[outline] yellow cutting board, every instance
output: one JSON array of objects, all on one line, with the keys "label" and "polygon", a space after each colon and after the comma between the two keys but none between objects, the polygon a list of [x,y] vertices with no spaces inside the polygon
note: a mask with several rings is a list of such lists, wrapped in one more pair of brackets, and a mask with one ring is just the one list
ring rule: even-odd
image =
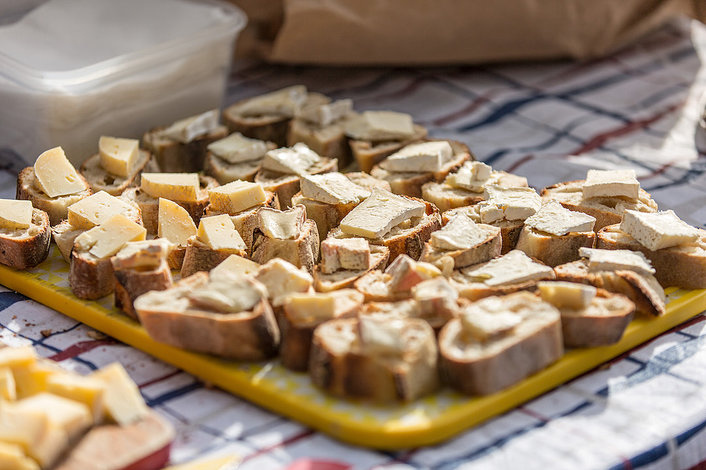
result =
[{"label": "yellow cutting board", "polygon": [[112,295],[96,301],[83,301],[72,295],[68,281],[68,265],[61,257],[57,248],[53,246],[48,260],[31,270],[21,272],[0,265],[0,283],[52,308],[238,396],[335,437],[354,444],[383,449],[399,449],[434,444],[515,407],[625,352],[698,314],[706,309],[706,290],[668,290],[667,314],[657,318],[637,318],[628,327],[621,341],[611,346],[570,350],[555,364],[512,387],[490,396],[469,399],[446,388],[432,396],[407,404],[380,406],[334,398],[312,387],[307,375],[286,370],[276,360],[260,363],[241,363],[190,352],[159,343],[150,338],[141,326],[114,308]]}]

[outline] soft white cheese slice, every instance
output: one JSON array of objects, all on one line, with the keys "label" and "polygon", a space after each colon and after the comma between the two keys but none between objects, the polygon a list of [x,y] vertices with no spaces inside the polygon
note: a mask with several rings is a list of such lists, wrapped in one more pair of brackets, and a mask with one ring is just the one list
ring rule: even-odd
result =
[{"label": "soft white cheese slice", "polygon": [[240,133],[236,132],[222,139],[213,142],[207,146],[208,150],[213,154],[221,159],[233,164],[252,161],[261,159],[267,151],[267,143],[261,140],[249,138],[244,136]]},{"label": "soft white cheese slice", "polygon": [[102,168],[109,173],[125,178],[127,178],[134,173],[134,169],[138,159],[139,153],[139,141],[135,139],[117,138],[102,135],[99,139],[99,156]]},{"label": "soft white cheese slice", "polygon": [[87,187],[65,155],[64,150],[60,147],[56,147],[42,153],[35,162],[34,169],[37,184],[39,189],[50,197],[53,198],[61,196],[74,194],[85,190]]},{"label": "soft white cheese slice", "polygon": [[197,138],[207,134],[211,132],[218,127],[220,114],[218,109],[213,109],[198,115],[193,116],[177,121],[167,128],[161,131],[162,136],[178,142],[185,143],[191,142]]},{"label": "soft white cheese slice", "polygon": [[87,252],[99,259],[108,257],[116,254],[128,241],[144,240],[146,235],[146,229],[142,226],[138,224],[121,214],[116,214],[111,217],[101,224],[79,235],[74,242],[74,246],[83,252]]},{"label": "soft white cheese slice", "polygon": [[492,223],[496,221],[504,219],[509,221],[520,220],[524,220],[533,215],[542,207],[542,202],[541,198],[533,188],[515,187],[507,188],[495,185],[489,185],[484,188],[484,197],[486,200],[479,203],[479,213],[482,223]]},{"label": "soft white cheese slice", "polygon": [[594,286],[570,282],[560,281],[554,281],[550,282],[539,282],[537,286],[542,299],[560,309],[565,308],[578,310],[585,309],[592,302],[596,295],[597,290]]},{"label": "soft white cheese slice", "polygon": [[619,250],[597,249],[582,247],[579,250],[579,255],[588,259],[589,272],[611,271],[622,270],[629,270],[644,274],[655,274],[655,270],[643,253],[629,250]]},{"label": "soft white cheese slice", "polygon": [[588,170],[586,179],[582,187],[583,197],[585,199],[596,197],[625,197],[634,200],[638,199],[640,186],[635,171],[631,169],[623,170],[593,170]]},{"label": "soft white cheese slice", "polygon": [[285,211],[281,211],[274,209],[264,207],[258,211],[258,227],[264,235],[270,238],[283,239],[296,239],[299,235],[306,219],[306,211],[304,207],[299,205]]},{"label": "soft white cheese slice", "polygon": [[412,144],[406,146],[397,152],[388,157],[380,163],[380,167],[386,170],[394,172],[435,172],[439,170],[453,158],[453,150],[448,141],[432,141]]},{"label": "soft white cheese slice", "polygon": [[363,140],[379,141],[392,140],[402,140],[410,138],[414,135],[414,127],[412,117],[408,114],[390,111],[366,111],[355,118],[347,122],[345,130],[347,135],[354,139]]},{"label": "soft white cheese slice", "polygon": [[454,217],[441,229],[431,233],[431,243],[433,247],[442,250],[466,250],[474,247],[485,241],[491,233],[496,233],[500,230],[496,227],[476,224],[471,218],[463,214],[459,214]]},{"label": "soft white cheese slice", "polygon": [[553,277],[553,269],[545,265],[535,262],[523,252],[519,250],[513,250],[502,256],[477,267],[474,266],[461,270],[464,275],[478,282],[482,282],[489,286],[498,286],[525,282],[537,279],[543,279],[549,277]]},{"label": "soft white cheese slice", "polygon": [[300,110],[299,117],[305,120],[321,127],[329,126],[349,114],[352,110],[352,99],[342,99],[330,103],[306,105]]},{"label": "soft white cheese slice", "polygon": [[370,195],[370,191],[352,182],[343,174],[336,172],[331,172],[318,175],[302,175],[300,182],[301,184],[301,192],[303,197],[328,204],[346,204],[358,202],[366,198]]},{"label": "soft white cheese slice", "polygon": [[698,237],[698,230],[680,219],[672,210],[648,213],[630,210],[625,210],[620,228],[634,238],[651,251],[693,243]]},{"label": "soft white cheese slice", "polygon": [[32,222],[32,217],[33,209],[32,202],[28,200],[22,200],[0,199],[0,227],[6,229],[14,230],[15,229],[24,229],[29,228]]},{"label": "soft white cheese slice", "polygon": [[373,354],[398,356],[404,353],[405,349],[405,337],[404,333],[406,325],[404,321],[400,319],[390,319],[364,315],[359,317],[358,327],[361,346],[363,350]]},{"label": "soft white cheese slice", "polygon": [[261,205],[267,201],[267,195],[261,184],[238,180],[236,180],[224,185],[213,188],[208,191],[211,208],[216,211],[223,212],[233,215],[250,208]]},{"label": "soft white cheese slice", "polygon": [[474,192],[483,192],[485,185],[490,179],[492,172],[492,168],[488,165],[484,163],[476,161],[471,161],[463,164],[457,172],[449,174],[445,179],[445,183],[453,187],[464,189]]},{"label": "soft white cheese slice", "polygon": [[238,112],[243,116],[258,116],[271,115],[287,117],[292,117],[297,114],[306,101],[307,97],[307,90],[305,86],[301,85],[295,85],[272,92],[253,97],[245,101],[238,106]]},{"label": "soft white cheese slice", "polygon": [[413,217],[421,217],[425,214],[426,206],[421,202],[394,194],[388,191],[376,188],[372,191],[371,195],[344,217],[339,226],[344,234],[374,239],[382,237],[395,226]]},{"label": "soft white cheese slice", "polygon": [[525,220],[525,225],[539,231],[557,236],[562,236],[572,232],[583,232],[592,231],[596,220],[594,217],[580,212],[571,211],[565,208],[559,203],[555,201],[549,201],[542,206],[536,213]]},{"label": "soft white cheese slice", "polygon": [[297,143],[289,148],[286,147],[268,151],[263,159],[262,168],[280,173],[300,175],[306,173],[310,167],[321,160],[321,157],[304,143]]},{"label": "soft white cheese slice", "polygon": [[185,294],[193,308],[210,310],[222,313],[237,313],[251,310],[265,295],[265,289],[262,284],[248,276],[239,276],[226,272],[217,277],[210,276],[207,284],[192,290]]},{"label": "soft white cheese slice", "polygon": [[103,191],[100,191],[69,206],[68,211],[68,221],[73,227],[89,229],[102,223],[112,216],[117,214],[128,215],[137,212],[137,208],[122,200]]},{"label": "soft white cheese slice", "polygon": [[226,214],[224,214],[200,218],[199,228],[196,236],[213,250],[233,250],[238,251],[245,250],[246,246],[240,235],[237,231],[230,217]]},{"label": "soft white cheese slice", "polygon": [[470,306],[459,315],[459,319],[463,330],[479,341],[486,341],[492,338],[509,334],[522,322],[522,315],[508,310],[498,310],[503,307],[499,305],[495,308],[495,304],[501,304],[502,300],[497,297],[491,297],[482,300],[477,303]]},{"label": "soft white cheese slice", "polygon": [[141,178],[141,189],[149,195],[155,198],[164,198],[177,201],[197,201],[199,190],[199,179],[197,173],[142,173]]}]

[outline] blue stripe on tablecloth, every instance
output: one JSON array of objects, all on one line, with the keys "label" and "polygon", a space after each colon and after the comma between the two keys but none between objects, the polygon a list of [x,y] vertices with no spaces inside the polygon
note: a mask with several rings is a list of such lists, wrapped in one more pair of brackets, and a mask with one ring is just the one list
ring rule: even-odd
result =
[{"label": "blue stripe on tablecloth", "polygon": [[5,292],[0,292],[0,311],[5,309],[18,302],[24,301],[29,299],[23,295],[13,291],[7,291]]},{"label": "blue stripe on tablecloth", "polygon": [[189,393],[190,392],[199,389],[203,387],[203,382],[195,381],[190,384],[170,391],[157,396],[146,400],[149,407],[154,407],[163,404],[168,401],[179,397]]}]

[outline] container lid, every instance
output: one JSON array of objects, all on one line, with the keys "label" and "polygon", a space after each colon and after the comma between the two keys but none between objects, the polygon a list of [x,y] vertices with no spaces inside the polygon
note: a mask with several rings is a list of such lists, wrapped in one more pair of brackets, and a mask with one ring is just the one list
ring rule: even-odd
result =
[{"label": "container lid", "polygon": [[156,63],[182,54],[207,41],[240,31],[245,26],[246,18],[243,12],[233,5],[216,0],[49,0],[12,24],[0,26],[0,74],[24,87],[39,88],[63,88],[84,85],[88,82],[121,72],[128,72],[136,67],[149,67]]}]

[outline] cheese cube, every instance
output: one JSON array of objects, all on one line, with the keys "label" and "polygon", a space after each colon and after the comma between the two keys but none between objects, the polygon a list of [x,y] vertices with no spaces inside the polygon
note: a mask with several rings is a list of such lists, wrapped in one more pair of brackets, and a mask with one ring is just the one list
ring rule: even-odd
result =
[{"label": "cheese cube", "polygon": [[37,361],[37,356],[33,347],[29,345],[25,346],[15,347],[6,347],[0,348],[0,367],[27,367],[33,364]]},{"label": "cheese cube", "polygon": [[321,157],[304,143],[297,143],[290,148],[286,147],[268,151],[262,161],[262,168],[268,170],[280,173],[299,175],[304,174],[313,165],[321,160]]},{"label": "cheese cube", "polygon": [[155,198],[164,198],[176,201],[181,201],[192,202],[197,200],[199,191],[199,179],[197,173],[143,173],[141,176],[141,189],[149,195]]},{"label": "cheese cube", "polygon": [[414,286],[425,280],[440,276],[442,273],[438,268],[429,263],[423,262],[416,262],[406,254],[402,254],[397,257],[384,271],[392,276],[389,285],[390,289],[394,292],[404,292],[408,291]]},{"label": "cheese cube", "polygon": [[305,86],[301,85],[296,85],[279,90],[251,98],[238,105],[237,112],[243,116],[260,116],[271,115],[287,117],[292,117],[297,114],[307,99],[307,90]]},{"label": "cheese cube", "polygon": [[375,141],[398,140],[408,139],[414,135],[414,127],[412,117],[408,114],[390,111],[366,111],[358,117],[347,122],[345,130],[347,135],[354,139]]},{"label": "cheese cube", "polygon": [[575,212],[565,208],[560,203],[551,201],[544,204],[536,213],[525,220],[525,226],[530,227],[536,230],[557,236],[562,236],[572,232],[583,232],[592,231],[596,220],[594,217],[580,212]]},{"label": "cheese cube", "polygon": [[643,253],[629,250],[619,250],[597,249],[582,247],[578,249],[580,256],[588,258],[589,266],[589,272],[611,271],[622,270],[630,270],[642,274],[655,274],[655,269],[651,266],[651,262],[647,259]]},{"label": "cheese cube", "polygon": [[99,156],[102,168],[110,173],[125,178],[130,177],[134,172],[139,154],[139,141],[135,139],[117,138],[105,136],[101,136],[99,140]]},{"label": "cheese cube", "polygon": [[336,318],[344,313],[353,311],[358,306],[362,305],[364,298],[363,294],[353,289],[344,289],[325,293],[294,293],[287,296],[284,302],[284,308],[288,319],[294,323],[305,324],[315,324]]},{"label": "cheese cube", "polygon": [[219,115],[219,109],[210,110],[198,115],[193,116],[177,121],[167,128],[161,131],[160,135],[175,141],[183,143],[187,143],[191,142],[197,138],[209,133],[218,127]]},{"label": "cheese cube", "polygon": [[34,167],[35,176],[39,189],[52,198],[61,196],[74,194],[85,190],[88,188],[66,156],[61,147],[56,147],[42,153],[35,162]]},{"label": "cheese cube", "polygon": [[653,251],[670,247],[690,244],[697,240],[699,234],[698,230],[680,219],[672,210],[648,213],[630,210],[626,210],[619,228],[629,234],[648,249]]},{"label": "cheese cube", "polygon": [[576,283],[560,281],[552,282],[539,282],[537,285],[542,299],[558,308],[565,308],[578,310],[585,309],[592,302],[596,295],[596,288],[593,286]]},{"label": "cheese cube", "polygon": [[0,442],[0,468],[7,470],[38,470],[41,468],[30,458],[25,456],[25,453],[20,445]]},{"label": "cheese cube", "polygon": [[159,266],[167,257],[172,250],[174,245],[166,239],[160,239],[137,241],[127,242],[116,254],[111,261],[115,269],[154,268]]},{"label": "cheese cube", "polygon": [[68,207],[68,220],[71,225],[77,228],[90,229],[104,222],[114,215],[121,214],[127,216],[134,214],[139,210],[137,208],[122,200],[103,191],[99,192],[82,199]]},{"label": "cheese cube", "polygon": [[313,284],[313,278],[309,273],[296,267],[290,263],[279,258],[274,258],[261,267],[255,278],[267,288],[268,296],[273,306],[281,305],[286,295],[298,292],[306,292],[310,290]]},{"label": "cheese cube", "polygon": [[42,392],[17,402],[17,408],[21,410],[41,410],[45,412],[50,424],[64,430],[71,440],[79,436],[93,424],[93,417],[89,409],[85,404],[66,398],[46,392]]},{"label": "cheese cube", "polygon": [[465,250],[473,248],[486,241],[489,236],[498,234],[500,229],[496,227],[476,224],[471,218],[463,214],[459,214],[454,217],[441,229],[431,233],[431,243],[433,247],[442,250]]},{"label": "cheese cube", "polygon": [[396,195],[388,191],[375,188],[371,195],[344,217],[340,224],[340,228],[345,234],[373,239],[380,238],[386,234],[395,226],[414,217],[422,217],[426,211],[425,204],[416,200]]},{"label": "cheese cube", "polygon": [[358,324],[358,329],[361,345],[364,350],[373,355],[390,356],[398,356],[404,353],[406,347],[404,338],[405,322],[400,319],[392,319],[369,316],[360,316]]},{"label": "cheese cube", "polygon": [[626,170],[593,170],[588,170],[586,179],[582,187],[583,197],[585,199],[596,197],[625,197],[634,200],[638,199],[640,186],[634,170],[630,169]]},{"label": "cheese cube", "polygon": [[197,233],[197,237],[212,249],[217,250],[227,250],[242,251],[246,249],[245,244],[240,235],[236,230],[231,218],[225,213],[220,215],[205,217],[201,218]]},{"label": "cheese cube", "polygon": [[67,433],[62,429],[52,424],[47,415],[47,410],[29,409],[22,409],[15,403],[3,403],[0,407],[0,441],[18,445],[23,449],[25,453],[33,459],[43,468],[50,467],[69,445],[69,439]]},{"label": "cheese cube", "polygon": [[326,127],[347,115],[352,111],[352,99],[343,99],[328,103],[307,105],[306,103],[297,116],[320,127]]},{"label": "cheese cube", "polygon": [[513,250],[500,257],[478,266],[478,265],[463,269],[462,272],[465,276],[477,282],[481,282],[490,286],[497,286],[513,284],[540,279],[549,279],[554,278],[554,272],[552,268],[542,264],[535,262],[523,252],[519,250]]},{"label": "cheese cube", "polygon": [[388,157],[380,163],[380,167],[386,170],[394,172],[437,172],[447,163],[453,158],[453,150],[448,141],[432,141],[430,142],[416,143],[408,145]]},{"label": "cheese cube", "polygon": [[115,255],[128,241],[144,240],[146,236],[146,230],[142,225],[138,224],[121,214],[116,214],[100,225],[89,230],[79,235],[74,242],[74,247],[83,252],[87,252],[100,259]]},{"label": "cheese cube", "polygon": [[250,208],[261,205],[267,201],[267,195],[260,183],[253,183],[245,181],[236,180],[208,191],[211,209],[233,215]]},{"label": "cheese cube", "polygon": [[185,246],[189,237],[197,235],[197,228],[192,218],[186,210],[171,200],[159,198],[158,221],[158,237],[165,238],[177,246]]},{"label": "cheese cube", "polygon": [[236,132],[222,139],[215,141],[208,145],[208,151],[219,158],[233,164],[252,161],[261,159],[267,150],[267,143],[261,140],[249,138],[244,136],[240,133]]},{"label": "cheese cube", "polygon": [[301,186],[301,192],[303,197],[328,204],[345,204],[356,203],[364,199],[370,195],[370,191],[352,182],[343,174],[336,172],[331,172],[318,175],[310,175],[302,176],[300,180]]},{"label": "cheese cube", "polygon": [[33,209],[32,202],[27,200],[16,200],[0,199],[0,228],[11,230],[29,228],[32,222],[32,217]]},{"label": "cheese cube", "polygon": [[2,367],[0,370],[0,400],[6,400],[13,401],[17,399],[16,385],[13,373],[11,367]]},{"label": "cheese cube", "polygon": [[370,248],[369,243],[366,239],[360,238],[353,238],[339,239],[329,238],[321,242],[321,272],[329,274],[341,269],[350,270],[367,270],[370,266]]},{"label": "cheese cube", "polygon": [[58,374],[66,374],[66,371],[50,361],[39,361],[28,366],[24,366],[14,367],[12,370],[16,388],[18,400],[47,390],[49,377]]},{"label": "cheese cube", "polygon": [[474,192],[483,192],[484,187],[491,177],[492,169],[489,165],[477,161],[465,162],[457,172],[449,174],[445,179],[445,183],[453,187],[464,189]]},{"label": "cheese cube", "polygon": [[258,211],[258,227],[264,235],[270,238],[281,239],[296,239],[299,235],[306,220],[306,209],[302,206],[296,206],[288,210],[284,211],[264,207]]},{"label": "cheese cube", "polygon": [[261,266],[259,264],[241,256],[240,256],[234,254],[229,256],[223,261],[210,271],[210,275],[214,277],[220,276],[227,272],[237,275],[247,275],[256,273]]},{"label": "cheese cube", "polygon": [[104,367],[99,370],[92,373],[89,377],[96,379],[104,383],[105,387],[105,391],[103,395],[103,409],[106,417],[110,420],[122,426],[136,422],[145,417],[148,413],[148,408],[141,395],[138,388],[127,373],[121,364],[116,362]]},{"label": "cheese cube", "polygon": [[51,393],[83,404],[87,406],[93,417],[93,421],[97,423],[102,419],[105,388],[105,383],[95,378],[71,374],[54,374],[48,377],[47,384],[47,391]]}]

